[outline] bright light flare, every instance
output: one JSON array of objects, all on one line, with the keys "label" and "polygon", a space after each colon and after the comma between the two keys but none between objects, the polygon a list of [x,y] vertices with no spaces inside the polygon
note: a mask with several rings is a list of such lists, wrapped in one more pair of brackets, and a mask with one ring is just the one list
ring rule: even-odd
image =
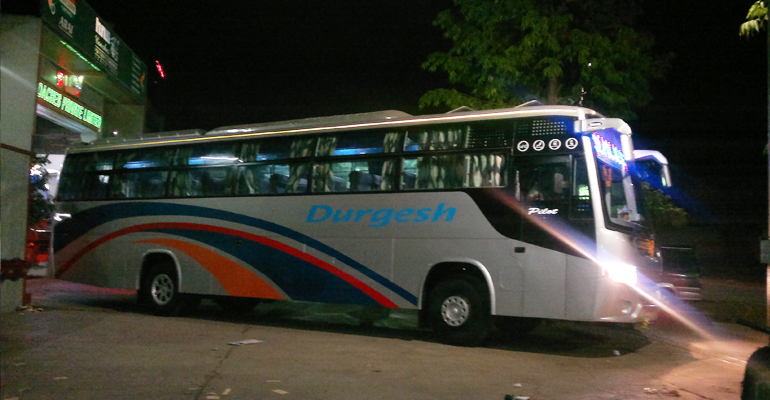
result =
[{"label": "bright light flare", "polygon": [[632,265],[621,262],[611,262],[607,263],[603,263],[602,267],[605,273],[614,281],[632,286],[636,285],[638,280],[638,272],[636,267]]},{"label": "bright light flare", "polygon": [[501,191],[490,192],[499,200],[514,210],[522,216],[591,261],[595,262],[611,279],[626,284],[649,302],[697,333],[710,340],[715,340],[715,336],[704,327],[711,325],[708,319],[695,309],[674,296],[637,271],[635,266],[617,261],[613,262],[600,262],[592,250],[596,248],[595,242],[557,218],[549,221],[528,214],[528,209],[519,202]]},{"label": "bright light flare", "polygon": [[55,213],[53,218],[57,221],[61,221],[65,219],[71,218],[71,214],[67,213]]},{"label": "bright light flare", "polygon": [[640,274],[638,283],[632,287],[636,292],[657,306],[663,311],[703,337],[709,340],[719,340],[705,327],[713,324],[705,316],[693,307],[666,290],[662,288],[655,282]]}]

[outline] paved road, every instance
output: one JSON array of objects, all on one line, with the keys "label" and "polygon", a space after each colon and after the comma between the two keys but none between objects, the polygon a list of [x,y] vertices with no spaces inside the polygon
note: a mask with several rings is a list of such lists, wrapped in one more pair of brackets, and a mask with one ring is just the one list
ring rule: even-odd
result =
[{"label": "paved road", "polygon": [[[533,400],[644,399],[668,398],[695,399],[738,399],[745,361],[755,349],[768,343],[768,336],[734,324],[713,324],[710,329],[720,334],[720,340],[707,340],[674,322],[663,322],[647,328],[625,329],[607,325],[557,322],[541,326],[527,336],[514,339],[498,333],[482,348],[460,348],[435,343],[429,331],[417,330],[415,313],[396,311],[382,315],[370,326],[361,320],[373,319],[369,310],[354,307],[277,303],[260,306],[253,315],[225,317],[214,304],[205,302],[197,312],[186,317],[164,318],[152,316],[134,304],[133,292],[101,289],[43,278],[30,283],[33,300],[43,311],[3,313],[0,328],[1,399],[453,399],[502,399],[508,394],[529,397]],[[254,339],[261,342],[233,347],[227,343]]]}]

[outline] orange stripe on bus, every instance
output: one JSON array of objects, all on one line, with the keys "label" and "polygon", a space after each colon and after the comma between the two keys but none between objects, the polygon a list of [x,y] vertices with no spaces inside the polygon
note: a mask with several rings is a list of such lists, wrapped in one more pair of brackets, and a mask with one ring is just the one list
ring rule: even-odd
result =
[{"label": "orange stripe on bus", "polygon": [[260,277],[241,265],[205,248],[179,240],[158,239],[141,240],[135,243],[158,244],[176,249],[190,256],[210,272],[231,296],[250,297],[283,300],[283,296]]}]

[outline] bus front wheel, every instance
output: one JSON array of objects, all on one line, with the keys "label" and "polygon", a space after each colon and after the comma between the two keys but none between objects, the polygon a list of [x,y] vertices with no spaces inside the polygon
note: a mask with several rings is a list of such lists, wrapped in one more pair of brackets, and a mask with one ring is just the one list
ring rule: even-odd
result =
[{"label": "bus front wheel", "polygon": [[168,316],[176,315],[180,310],[182,304],[178,290],[178,283],[176,271],[170,263],[161,263],[150,268],[145,275],[141,286],[142,298],[142,302],[150,308],[153,313],[157,315]]},{"label": "bus front wheel", "polygon": [[430,299],[428,321],[434,333],[439,341],[446,344],[462,346],[474,346],[483,342],[489,332],[490,324],[490,316],[489,303],[486,298],[480,284],[471,279],[452,279],[438,283],[433,290]]}]

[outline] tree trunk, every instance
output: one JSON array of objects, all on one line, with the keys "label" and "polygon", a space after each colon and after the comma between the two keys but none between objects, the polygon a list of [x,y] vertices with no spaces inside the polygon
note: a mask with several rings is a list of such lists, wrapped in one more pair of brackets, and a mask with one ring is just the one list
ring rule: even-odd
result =
[{"label": "tree trunk", "polygon": [[546,100],[545,104],[550,105],[555,105],[559,104],[559,94],[561,86],[558,81],[557,77],[550,76],[548,83],[548,96]]}]

